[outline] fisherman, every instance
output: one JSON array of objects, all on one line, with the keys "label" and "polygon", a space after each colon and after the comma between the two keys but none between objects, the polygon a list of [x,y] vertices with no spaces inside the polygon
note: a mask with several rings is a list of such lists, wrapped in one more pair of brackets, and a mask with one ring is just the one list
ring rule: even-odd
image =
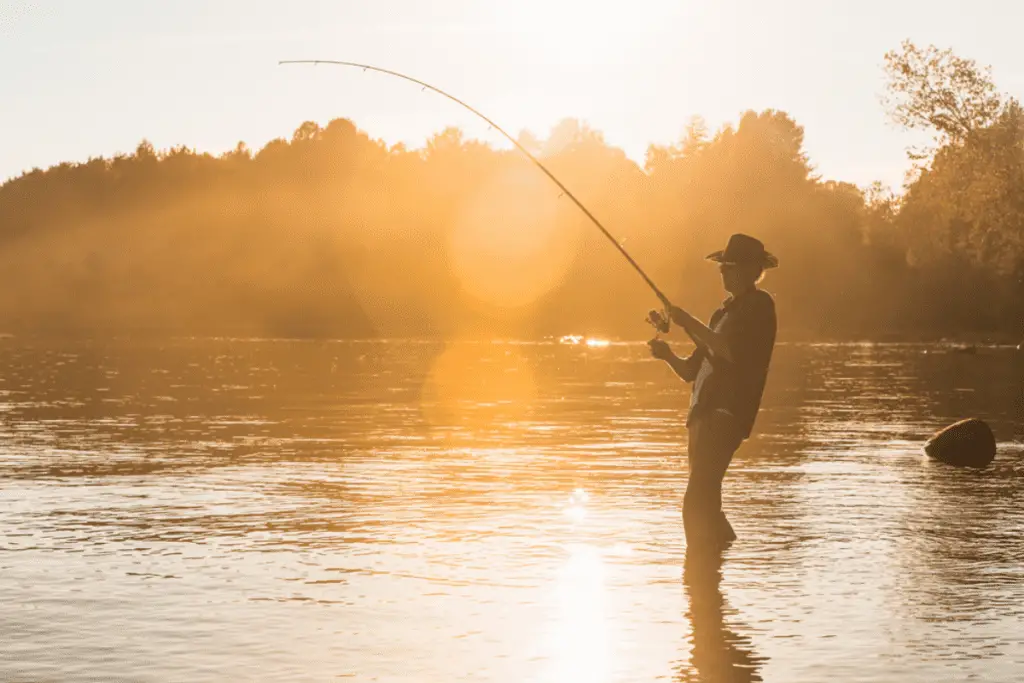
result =
[{"label": "fisherman", "polygon": [[682,380],[694,383],[686,424],[688,431],[688,481],[683,504],[684,529],[688,545],[725,546],[737,538],[721,507],[722,482],[734,453],[750,434],[759,409],[776,335],[777,325],[774,301],[771,295],[757,287],[766,269],[778,266],[778,259],[766,251],[761,241],[744,234],[733,234],[724,249],[710,254],[707,259],[718,263],[724,288],[730,295],[714,313],[708,326],[679,307],[673,305],[668,311],[672,321],[684,329],[697,346],[687,358],[677,357],[667,343],[657,338],[649,342],[652,356],[664,360]]}]

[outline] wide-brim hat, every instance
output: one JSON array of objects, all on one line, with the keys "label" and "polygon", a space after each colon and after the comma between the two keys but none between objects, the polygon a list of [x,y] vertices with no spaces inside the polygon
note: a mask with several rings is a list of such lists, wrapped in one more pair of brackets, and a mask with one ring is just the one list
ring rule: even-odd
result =
[{"label": "wide-brim hat", "polygon": [[766,251],[762,242],[755,238],[748,235],[738,233],[731,236],[725,249],[714,252],[705,258],[719,263],[736,264],[757,264],[766,269],[777,267],[779,263],[777,257]]}]

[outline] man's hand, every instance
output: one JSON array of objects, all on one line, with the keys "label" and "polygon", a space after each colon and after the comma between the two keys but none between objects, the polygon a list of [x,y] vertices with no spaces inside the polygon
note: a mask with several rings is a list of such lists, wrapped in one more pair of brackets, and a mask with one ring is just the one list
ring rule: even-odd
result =
[{"label": "man's hand", "polygon": [[685,329],[689,322],[693,319],[692,316],[685,311],[680,307],[673,305],[668,310],[671,320],[677,325]]},{"label": "man's hand", "polygon": [[675,356],[668,344],[662,340],[658,339],[653,339],[648,342],[652,356],[657,359],[668,361],[672,360]]}]

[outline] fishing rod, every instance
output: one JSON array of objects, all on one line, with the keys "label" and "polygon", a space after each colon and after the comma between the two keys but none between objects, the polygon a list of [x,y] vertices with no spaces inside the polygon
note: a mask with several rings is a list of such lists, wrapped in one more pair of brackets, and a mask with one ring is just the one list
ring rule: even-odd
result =
[{"label": "fishing rod", "polygon": [[668,299],[624,248],[600,222],[541,162],[513,137],[489,118],[468,104],[448,93],[436,87],[412,77],[398,72],[370,65],[338,60],[281,60],[278,65],[305,64],[317,65],[322,64],[353,67],[377,72],[397,77],[419,85],[424,89],[429,89],[455,102],[481,118],[506,138],[520,151],[524,154],[573,201],[618,250],[645,281],[665,307],[667,314],[663,317],[653,310],[646,320],[660,332],[668,332],[668,318],[667,311],[671,309],[672,304]]}]

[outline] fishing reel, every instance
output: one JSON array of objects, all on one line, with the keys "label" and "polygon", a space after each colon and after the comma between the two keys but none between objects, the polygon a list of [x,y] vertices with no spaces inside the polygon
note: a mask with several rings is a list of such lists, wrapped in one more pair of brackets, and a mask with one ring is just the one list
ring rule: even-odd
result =
[{"label": "fishing reel", "polygon": [[656,340],[662,334],[668,334],[670,327],[670,317],[667,310],[660,311],[652,309],[648,314],[646,321],[656,329]]}]

